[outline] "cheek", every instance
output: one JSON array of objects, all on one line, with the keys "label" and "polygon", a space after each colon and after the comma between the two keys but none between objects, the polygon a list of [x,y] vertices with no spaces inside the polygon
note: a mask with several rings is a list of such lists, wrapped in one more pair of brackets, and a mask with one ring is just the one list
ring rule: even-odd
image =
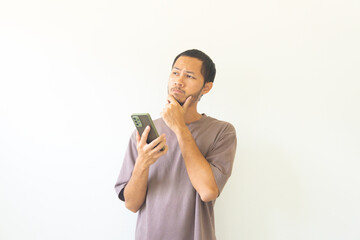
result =
[{"label": "cheek", "polygon": [[192,81],[191,86],[194,90],[198,91],[202,88],[202,84],[201,84],[198,82],[193,82]]},{"label": "cheek", "polygon": [[168,86],[170,87],[174,85],[175,83],[175,79],[171,77],[169,77],[168,82]]},{"label": "cheek", "polygon": [[174,83],[175,82],[171,80],[173,79],[169,78],[167,87],[168,91],[173,87]]}]

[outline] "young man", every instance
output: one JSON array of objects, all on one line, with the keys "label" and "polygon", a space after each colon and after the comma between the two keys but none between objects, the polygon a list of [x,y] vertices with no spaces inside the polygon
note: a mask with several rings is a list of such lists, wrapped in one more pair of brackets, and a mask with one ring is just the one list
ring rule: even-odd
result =
[{"label": "young man", "polygon": [[[161,118],[155,120],[154,124],[161,135],[151,143],[145,144],[150,128],[146,129],[141,137],[137,131],[132,134],[118,179],[115,186],[118,196],[129,210],[135,212],[139,211],[138,216],[135,238],[139,240],[210,240],[215,239],[214,212],[215,201],[231,174],[236,148],[236,135],[234,127],[229,123],[198,113],[197,104],[201,97],[212,89],[216,71],[214,62],[204,52],[194,49],[179,54],[174,60],[171,73],[168,82],[168,94],[165,107],[161,113]],[[160,151],[164,146],[166,150]]]}]

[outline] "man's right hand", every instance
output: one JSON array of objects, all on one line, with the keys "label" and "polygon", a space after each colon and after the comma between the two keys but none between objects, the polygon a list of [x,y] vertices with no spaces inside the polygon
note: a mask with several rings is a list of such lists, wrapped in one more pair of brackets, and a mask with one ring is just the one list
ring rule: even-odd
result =
[{"label": "man's right hand", "polygon": [[[138,156],[136,160],[132,175],[128,183],[125,187],[124,190],[125,206],[133,212],[137,212],[140,209],[144,202],[146,197],[148,176],[149,174],[149,168],[152,164],[156,162],[159,157],[163,156],[167,152],[168,148],[166,144],[165,134],[162,135],[154,140],[149,144],[146,143],[147,138],[150,131],[150,127],[147,127],[140,138],[138,131],[136,139],[137,141],[137,146]],[[164,151],[160,151],[163,147]]]},{"label": "man's right hand", "polygon": [[[158,160],[157,159],[166,154],[168,147],[166,144],[166,141],[165,134],[163,134],[148,144],[146,142],[148,135],[150,131],[150,126],[147,126],[142,134],[141,138],[138,132],[137,133],[137,138],[136,136],[137,144],[138,157],[136,163],[136,164],[140,164],[140,165],[143,169],[147,169],[148,168],[154,163]],[[161,151],[159,151],[163,148],[165,148]]]}]

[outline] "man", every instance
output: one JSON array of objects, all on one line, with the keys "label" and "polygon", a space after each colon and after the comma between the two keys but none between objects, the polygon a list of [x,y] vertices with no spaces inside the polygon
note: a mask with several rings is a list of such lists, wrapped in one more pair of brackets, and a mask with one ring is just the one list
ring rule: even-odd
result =
[{"label": "man", "polygon": [[[155,120],[154,124],[161,135],[148,145],[146,141],[150,128],[145,129],[141,137],[137,131],[132,134],[119,176],[115,186],[118,196],[129,210],[135,212],[139,211],[135,239],[162,240],[210,240],[215,239],[214,212],[214,205],[227,180],[230,176],[236,149],[236,135],[234,127],[229,123],[198,113],[197,106],[199,99],[212,89],[216,71],[214,62],[204,52],[194,49],[179,54],[174,60],[171,73],[168,81],[168,94],[166,104],[161,114],[161,118]],[[164,151],[159,151],[164,147]]]}]

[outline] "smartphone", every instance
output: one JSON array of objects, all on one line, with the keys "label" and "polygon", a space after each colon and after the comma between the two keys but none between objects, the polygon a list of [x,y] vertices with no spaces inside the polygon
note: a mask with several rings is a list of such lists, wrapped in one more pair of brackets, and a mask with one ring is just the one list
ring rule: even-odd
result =
[{"label": "smartphone", "polygon": [[[150,126],[150,131],[148,135],[147,141],[147,144],[151,143],[153,140],[159,137],[159,135],[155,126],[149,113],[135,113],[131,115],[131,117],[140,135],[141,136],[147,126]],[[162,148],[161,151],[162,151],[166,148]]]}]

